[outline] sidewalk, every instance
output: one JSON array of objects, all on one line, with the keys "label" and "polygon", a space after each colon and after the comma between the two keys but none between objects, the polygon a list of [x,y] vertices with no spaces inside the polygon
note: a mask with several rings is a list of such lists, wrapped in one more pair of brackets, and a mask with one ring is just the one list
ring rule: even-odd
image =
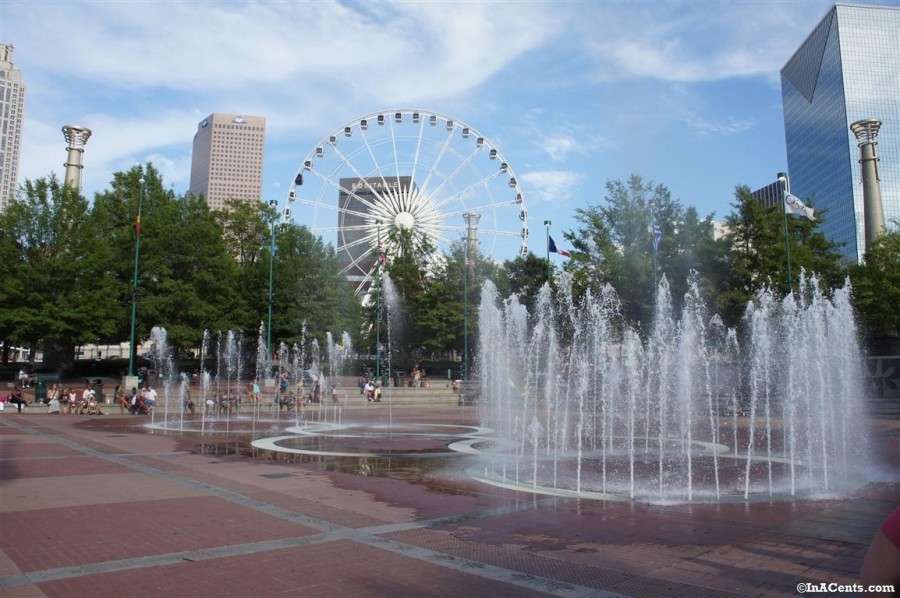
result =
[{"label": "sidewalk", "polygon": [[[871,434],[894,480],[873,485],[851,498],[810,502],[659,506],[543,497],[481,485],[468,479],[454,459],[344,460],[342,467],[330,458],[278,458],[231,436],[193,437],[148,431],[145,418],[119,415],[115,405],[106,416],[47,415],[44,406],[0,413],[0,594],[5,598],[74,596],[261,597],[284,595],[327,598],[384,597],[677,596],[796,596],[798,582],[854,582],[877,523],[900,503],[900,420],[873,420]],[[395,422],[448,423],[474,417],[475,409],[406,409],[392,412]]]}]

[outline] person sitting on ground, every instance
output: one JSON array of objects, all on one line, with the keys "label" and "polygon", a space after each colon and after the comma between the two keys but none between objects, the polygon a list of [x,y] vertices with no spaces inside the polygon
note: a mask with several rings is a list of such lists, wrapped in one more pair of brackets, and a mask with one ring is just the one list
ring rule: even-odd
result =
[{"label": "person sitting on ground", "polygon": [[132,387],[130,395],[128,399],[131,415],[138,415],[139,411],[139,397],[138,392],[136,387]]},{"label": "person sitting on ground", "polygon": [[152,412],[157,403],[157,395],[156,391],[152,389],[149,385],[145,385],[141,393],[141,397],[143,401],[143,406],[148,413]]},{"label": "person sitting on ground", "polygon": [[92,388],[90,383],[86,383],[85,388],[82,394],[81,413],[93,414],[91,409],[88,408],[92,402],[96,408],[96,401],[95,392]]},{"label": "person sitting on ground", "polygon": [[47,391],[46,399],[48,404],[54,399],[57,399],[57,404],[59,404],[59,396],[60,390],[55,382],[50,384],[50,385]]},{"label": "person sitting on ground", "polygon": [[17,407],[17,412],[21,413],[23,409],[28,406],[25,400],[21,384],[17,382],[14,388],[11,397],[7,400],[11,404],[15,404]]},{"label": "person sitting on ground", "polygon": [[95,391],[92,389],[87,393],[87,397],[85,405],[85,410],[88,415],[105,415],[100,408],[97,399]]},{"label": "person sitting on ground", "polygon": [[85,397],[87,390],[83,391],[80,395],[73,388],[74,400],[71,400],[72,396],[70,394],[70,404],[71,412],[78,414],[83,414],[85,406],[86,401]]},{"label": "person sitting on ground", "polygon": [[48,413],[51,414],[61,414],[61,405],[58,396],[54,396],[49,400]]},{"label": "person sitting on ground", "polygon": [[120,410],[123,415],[127,412],[130,412],[130,403],[126,397],[123,389],[122,389],[120,384],[116,384],[113,395],[115,400],[120,406]]},{"label": "person sitting on ground", "polygon": [[382,389],[380,383],[376,383],[373,394],[373,402],[381,402]]}]

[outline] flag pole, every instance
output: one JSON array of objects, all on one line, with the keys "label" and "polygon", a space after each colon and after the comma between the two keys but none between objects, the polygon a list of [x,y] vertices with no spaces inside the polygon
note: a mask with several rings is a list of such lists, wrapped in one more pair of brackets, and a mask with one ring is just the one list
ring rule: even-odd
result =
[{"label": "flag pole", "polygon": [[550,238],[549,233],[550,227],[552,223],[550,220],[545,220],[544,224],[546,232],[546,243],[545,245],[546,249],[547,271],[547,281],[549,284],[551,277],[551,266],[549,254],[550,254]]},{"label": "flag pole", "polygon": [[653,245],[653,286],[654,298],[656,294],[656,286],[658,282],[657,253],[657,246],[658,248],[656,237],[658,226],[655,215],[655,201],[651,200],[649,204],[651,212],[652,239]]},{"label": "flag pole", "polygon": [[788,180],[785,173],[778,173],[777,177],[779,184],[781,198],[781,208],[783,213],[784,223],[784,231],[786,250],[787,272],[787,280],[789,292],[792,295],[792,278],[789,233],[786,204],[787,194],[789,191],[788,186]]}]

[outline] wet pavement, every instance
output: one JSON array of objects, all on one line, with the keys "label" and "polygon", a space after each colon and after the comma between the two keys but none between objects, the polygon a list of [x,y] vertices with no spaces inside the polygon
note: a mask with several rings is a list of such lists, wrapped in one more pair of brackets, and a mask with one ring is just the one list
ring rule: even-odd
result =
[{"label": "wet pavement", "polygon": [[[467,426],[477,425],[475,408],[441,407],[344,412],[345,423],[355,419],[357,434],[320,443],[309,439],[285,439],[284,446],[300,453],[250,446],[251,434],[239,427],[204,435],[147,430],[145,417],[48,415],[41,409],[0,413],[0,593],[4,598],[71,596],[369,597],[688,596],[796,596],[799,582],[855,584],[866,549],[881,519],[900,504],[900,420],[871,420],[868,433],[883,458],[885,477],[848,497],[812,501],[655,505],[542,496],[479,483],[465,474],[475,456],[446,454],[446,445]],[[351,451],[357,456],[331,456],[318,451]],[[291,422],[286,420],[273,427],[281,435]]]}]

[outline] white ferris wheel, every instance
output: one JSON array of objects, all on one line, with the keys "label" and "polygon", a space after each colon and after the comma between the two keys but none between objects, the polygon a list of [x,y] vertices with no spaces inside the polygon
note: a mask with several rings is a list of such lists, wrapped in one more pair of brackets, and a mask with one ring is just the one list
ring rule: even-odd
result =
[{"label": "white ferris wheel", "polygon": [[521,187],[510,165],[493,143],[472,127],[456,119],[431,111],[402,109],[377,112],[352,120],[325,137],[303,160],[290,187],[285,215],[335,246],[344,276],[362,293],[371,282],[381,254],[391,257],[403,250],[398,241],[402,233],[412,237],[413,246],[444,250],[454,241],[477,238],[479,254],[489,258],[508,259],[527,254],[528,216]]}]

